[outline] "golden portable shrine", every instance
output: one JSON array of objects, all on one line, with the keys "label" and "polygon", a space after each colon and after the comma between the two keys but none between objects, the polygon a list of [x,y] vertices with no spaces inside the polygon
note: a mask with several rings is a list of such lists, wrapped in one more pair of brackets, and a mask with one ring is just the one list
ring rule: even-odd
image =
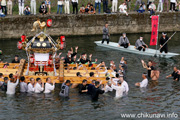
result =
[{"label": "golden portable shrine", "polygon": [[[78,68],[79,64],[70,64],[66,66],[64,66],[64,60],[57,57],[57,51],[65,48],[66,47],[65,40],[65,36],[60,36],[55,42],[49,35],[45,33],[47,25],[52,23],[47,22],[47,24],[44,22],[41,23],[40,20],[38,20],[34,22],[32,32],[37,32],[38,28],[38,26],[41,30],[41,31],[29,40],[27,39],[25,35],[22,35],[20,40],[17,44],[18,49],[22,50],[21,49],[26,51],[27,56],[27,60],[23,59],[21,59],[20,63],[9,63],[9,67],[3,68],[3,67],[5,63],[0,63],[0,70],[3,75],[8,77],[9,73],[17,74],[17,73],[21,75],[21,76],[25,76],[27,82],[29,82],[30,77],[31,78],[35,78],[35,79],[39,77],[45,82],[46,82],[46,78],[50,77],[51,79],[57,83],[61,83],[65,80],[71,80],[72,83],[81,83],[83,79],[87,79],[89,84],[92,80],[102,80],[104,84],[105,82],[106,84],[106,77],[105,73],[101,74],[97,77],[98,72],[104,72],[104,68],[101,68],[91,69],[97,66],[97,64],[90,65],[86,64],[81,64],[82,67],[78,69],[74,69],[74,68]],[[96,77],[89,77],[89,72],[94,72]],[[81,77],[76,76],[77,71],[83,74],[83,76]],[[111,73],[111,69],[107,72]],[[1,82],[4,79],[0,79]]]}]

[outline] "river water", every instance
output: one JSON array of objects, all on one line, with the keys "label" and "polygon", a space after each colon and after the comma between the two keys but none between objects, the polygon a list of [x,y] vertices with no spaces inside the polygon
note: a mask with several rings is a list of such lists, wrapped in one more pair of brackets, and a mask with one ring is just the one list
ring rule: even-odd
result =
[{"label": "river water", "polygon": [[[93,59],[97,58],[99,62],[103,60],[108,66],[110,60],[114,60],[117,66],[122,56],[124,56],[128,64],[127,81],[129,85],[130,90],[128,95],[118,100],[114,100],[114,93],[107,94],[105,95],[101,95],[98,102],[92,102],[89,96],[83,95],[79,95],[77,89],[71,89],[70,94],[70,99],[67,100],[60,98],[58,94],[60,90],[60,84],[57,84],[55,91],[51,95],[47,96],[43,94],[37,95],[22,94],[18,92],[13,96],[7,96],[4,92],[0,91],[0,119],[56,119],[79,120],[85,120],[83,119],[92,120],[105,120],[126,119],[122,117],[122,113],[131,114],[139,114],[143,113],[144,115],[139,115],[140,118],[147,119],[144,113],[153,114],[169,114],[174,113],[175,115],[170,119],[175,119],[178,114],[180,119],[180,82],[174,82],[171,78],[166,80],[165,76],[173,72],[173,66],[177,66],[180,67],[180,56],[169,59],[157,58],[127,53],[110,49],[97,47],[93,42],[102,38],[102,36],[87,36],[83,37],[79,36],[80,37],[66,37],[67,49],[62,51],[64,56],[68,49],[72,46],[72,47],[79,46],[78,54],[84,53],[93,54]],[[147,71],[142,68],[140,60],[143,59],[146,61],[153,60],[158,68],[159,68],[161,73],[160,78],[158,82],[150,82],[148,88],[143,90],[134,86],[135,83],[142,80],[141,74]],[[3,51],[3,56],[0,57],[5,61],[11,62],[11,61],[16,53],[22,58],[26,58],[25,51],[17,49],[16,44],[18,40],[16,39],[10,40],[1,40],[0,47]],[[173,52],[180,53],[180,33],[177,33],[169,43],[169,51]],[[136,40],[140,36],[144,36],[145,43],[149,43],[150,34],[127,34],[130,40],[131,44],[134,44]],[[119,38],[119,35],[111,35],[111,41],[117,42]],[[129,119],[137,119],[133,117]],[[52,37],[55,39],[58,37]],[[169,33],[169,35],[173,33]]]}]

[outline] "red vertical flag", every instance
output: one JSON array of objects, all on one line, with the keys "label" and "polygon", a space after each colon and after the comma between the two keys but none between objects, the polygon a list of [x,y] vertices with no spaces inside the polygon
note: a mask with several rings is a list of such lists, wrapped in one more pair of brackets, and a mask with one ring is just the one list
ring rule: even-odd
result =
[{"label": "red vertical flag", "polygon": [[151,20],[152,28],[151,36],[150,45],[157,45],[157,41],[158,29],[159,16],[151,16]]}]

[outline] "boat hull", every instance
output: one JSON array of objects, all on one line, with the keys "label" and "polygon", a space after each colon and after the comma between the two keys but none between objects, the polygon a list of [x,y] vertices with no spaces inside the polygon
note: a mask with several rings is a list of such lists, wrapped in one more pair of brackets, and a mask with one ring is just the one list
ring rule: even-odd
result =
[{"label": "boat hull", "polygon": [[105,47],[108,48],[116,50],[119,50],[125,52],[137,54],[141,55],[154,56],[160,57],[169,58],[179,55],[180,54],[168,52],[167,54],[163,53],[159,53],[161,52],[154,50],[156,49],[147,48],[145,52],[137,50],[136,48],[135,50],[135,46],[131,45],[127,48],[121,47],[118,46],[118,43],[113,42],[109,42],[109,44],[104,43],[103,45],[101,42],[102,41],[97,41],[93,42],[98,45],[97,46]]}]

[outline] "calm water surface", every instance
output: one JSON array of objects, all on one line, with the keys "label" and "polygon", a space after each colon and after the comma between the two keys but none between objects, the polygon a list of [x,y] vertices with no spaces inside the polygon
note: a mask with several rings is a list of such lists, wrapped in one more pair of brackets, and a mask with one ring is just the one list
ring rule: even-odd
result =
[{"label": "calm water surface", "polygon": [[[37,95],[22,94],[17,91],[16,95],[12,96],[7,96],[4,92],[0,91],[0,119],[58,119],[79,120],[83,120],[85,119],[90,120],[94,119],[99,120],[105,120],[124,119],[121,117],[121,113],[151,113],[149,114],[158,113],[171,113],[173,112],[179,115],[180,120],[180,82],[175,82],[171,79],[165,79],[165,76],[172,72],[173,66],[178,66],[180,69],[180,56],[175,57],[171,59],[156,58],[152,57],[133,54],[128,53],[124,53],[120,51],[97,47],[93,42],[102,38],[101,36],[88,36],[84,37],[66,37],[67,49],[62,51],[64,56],[68,49],[72,46],[72,47],[79,46],[78,53],[81,54],[82,52],[91,53],[93,54],[93,59],[97,58],[99,62],[103,60],[109,65],[109,61],[114,60],[118,66],[120,59],[124,56],[127,60],[128,64],[127,81],[129,85],[130,89],[128,96],[122,97],[124,98],[118,100],[114,100],[114,93],[109,94],[105,95],[101,95],[98,102],[91,102],[90,97],[85,95],[79,95],[77,89],[71,89],[70,94],[70,99],[68,100],[63,99],[58,96],[60,89],[60,84],[57,84],[56,87],[55,92],[48,96],[43,94]],[[141,73],[145,72],[141,65],[140,59],[144,59],[146,61],[153,60],[159,68],[161,72],[160,78],[158,83],[151,82],[146,90],[142,90],[134,86],[135,83],[142,80]],[[3,51],[3,56],[0,57],[5,61],[11,62],[11,61],[15,54],[18,54],[22,58],[26,58],[25,51],[17,49],[16,44],[18,40],[16,39],[9,40],[2,40],[0,43],[0,47]],[[180,53],[180,33],[177,33],[169,43],[169,51],[174,52]],[[132,44],[134,44],[136,39],[141,35],[145,37],[145,42],[149,44],[150,34],[127,34]],[[119,38],[119,34],[111,36],[111,41],[117,42]],[[54,39],[58,39],[55,36]]]}]

